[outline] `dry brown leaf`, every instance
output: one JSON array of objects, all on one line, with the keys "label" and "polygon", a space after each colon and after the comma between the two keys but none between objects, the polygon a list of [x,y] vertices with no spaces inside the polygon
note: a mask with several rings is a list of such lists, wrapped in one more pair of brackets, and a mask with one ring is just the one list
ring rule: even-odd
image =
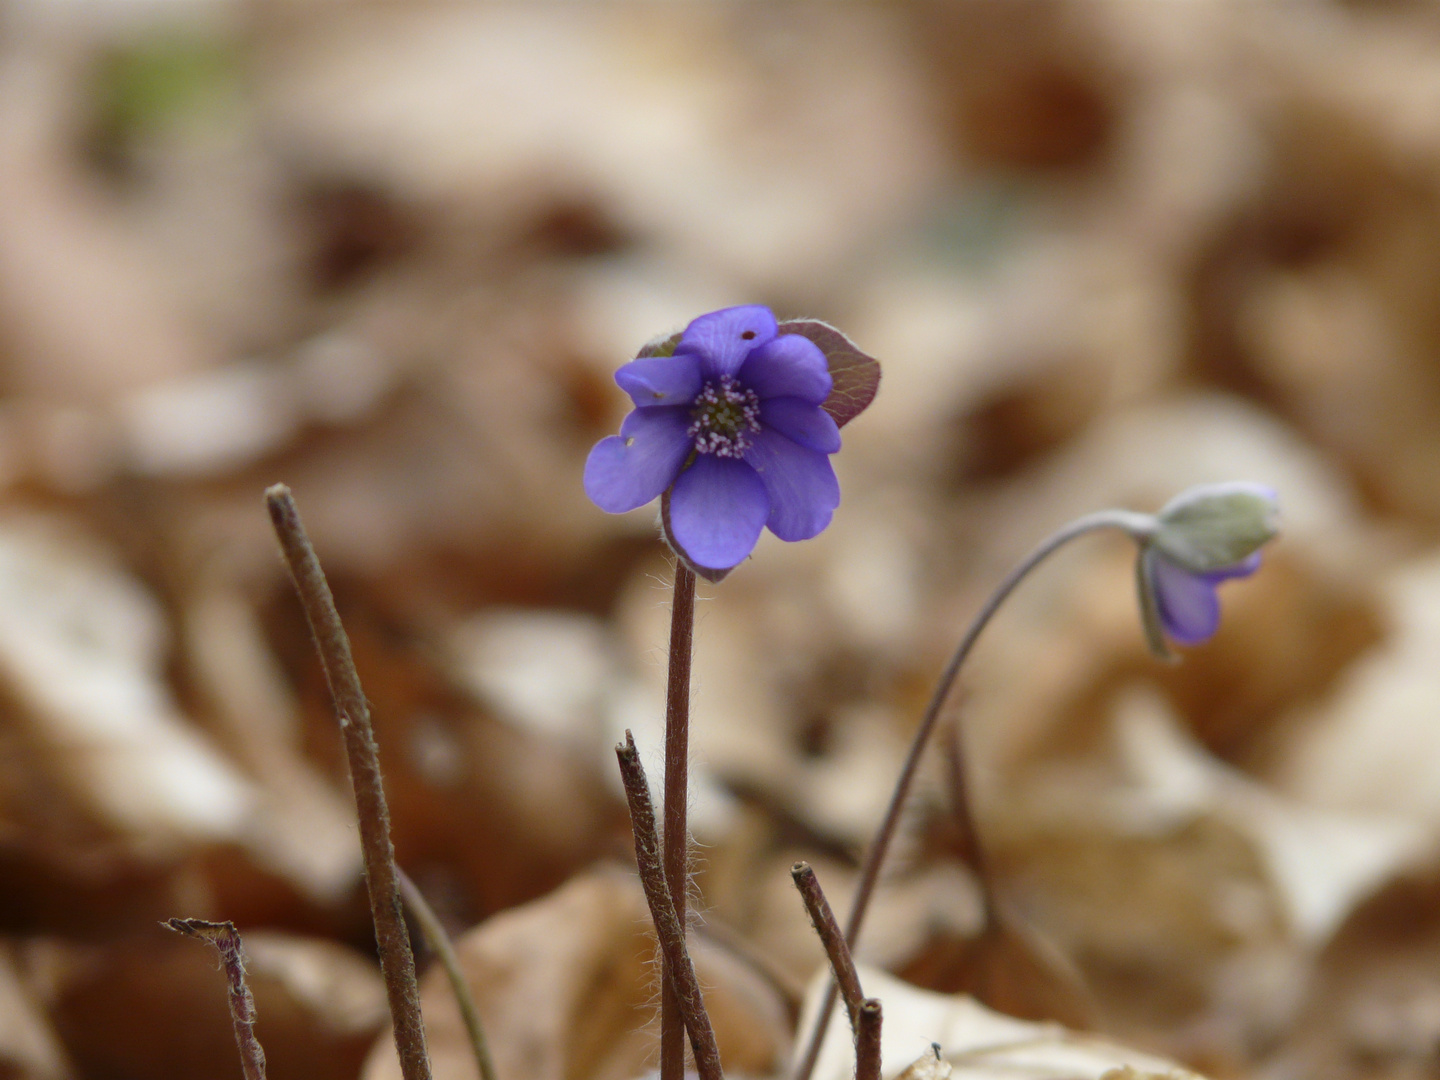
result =
[{"label": "dry brown leaf", "polygon": [[[945,996],[917,989],[877,969],[863,968],[858,972],[865,995],[880,998],[884,1012],[882,1032],[882,1075],[890,1076],[916,1066],[928,1067],[925,1055],[936,1058],[931,1044],[939,1044],[939,1056],[951,1067],[950,1080],[999,1080],[1022,1077],[1032,1080],[1100,1080],[1113,1070],[1131,1068],[1146,1078],[1154,1075],[1192,1078],[1196,1075],[1160,1058],[1110,1042],[1072,1032],[1059,1025],[1023,1021],[989,1010],[965,995]],[[818,1080],[845,1080],[853,1075],[853,1047],[841,1004],[837,1006],[814,1072]],[[799,1030],[809,1030],[829,977],[825,973],[812,983]]]},{"label": "dry brown leaf", "polygon": [[47,1018],[32,997],[12,962],[9,948],[0,947],[0,1075],[20,1080],[70,1080],[73,1072]]},{"label": "dry brown leaf", "polygon": [[[658,1051],[653,1021],[658,1003],[654,945],[640,884],[629,872],[604,868],[577,876],[549,897],[492,918],[456,942],[462,967],[475,995],[499,1076],[539,1080],[630,1080],[653,1066]],[[788,1048],[789,1024],[784,1005],[755,973],[703,940],[692,939],[692,950],[726,1070],[739,1074],[765,1075],[776,1071]],[[423,979],[422,996],[436,1080],[472,1080],[476,1067],[450,989],[439,969]],[[365,1069],[364,1080],[392,1080],[401,1074],[389,1036],[378,1040]]]},{"label": "dry brown leaf", "polygon": [[1319,958],[1292,1037],[1269,1065],[1273,1075],[1335,1080],[1361,1072],[1372,1077],[1401,1078],[1433,1074],[1440,1044],[1440,972],[1440,878],[1432,855],[1428,864],[1396,878],[1358,907]]},{"label": "dry brown leaf", "polygon": [[[117,945],[88,947],[52,942],[35,944],[32,962],[46,967],[50,1012],[66,1048],[83,1075],[145,1076],[160,1080],[189,1080],[197,1076],[240,1077],[240,1069],[224,981],[211,952],[181,939],[170,940],[157,928],[153,937]],[[256,1002],[256,1034],[265,1049],[270,1080],[352,1080],[386,1015],[384,989],[374,962],[334,942],[269,932],[244,931],[249,983]]]},{"label": "dry brown leaf", "polygon": [[988,1007],[1017,1018],[1054,1021],[1079,1030],[1093,1030],[1098,1018],[1096,1005],[1074,965],[1049,942],[1041,937],[1009,905],[999,904],[989,923],[978,936],[966,940],[943,934],[932,935],[914,957],[896,973],[913,985],[947,993],[965,993]]},{"label": "dry brown leaf", "polygon": [[1174,1046],[1233,1059],[1281,1036],[1294,1018],[1309,970],[1308,959],[1371,889],[1417,858],[1423,837],[1400,821],[1331,811],[1288,800],[1205,753],[1154,693],[1137,690],[1116,702],[1110,758],[1078,758],[1031,773],[991,828],[999,873],[1036,920],[1078,964],[1103,1007],[1105,1020],[1152,1033],[1190,1031]]},{"label": "dry brown leaf", "polygon": [[[591,193],[635,229],[668,235],[668,247],[714,272],[738,272],[754,282],[797,282],[825,274],[836,255],[905,207],[935,176],[939,150],[924,118],[914,67],[903,55],[904,24],[880,11],[778,11],[763,20],[730,18],[723,9],[691,8],[661,12],[600,9],[558,15],[543,9],[478,9],[379,10],[335,24],[325,19],[294,26],[266,55],[265,101],[270,120],[285,137],[407,195],[427,199],[475,198],[490,214],[529,217],[537,197],[575,189]],[[396,100],[428,122],[397,122]],[[635,166],[642,161],[666,161],[661,172]],[[807,41],[804,50],[786,46],[795,35]],[[667,327],[650,327],[632,347]],[[824,179],[843,169],[846,184]]]},{"label": "dry brown leaf", "polygon": [[[167,627],[155,598],[135,579],[121,569],[102,545],[85,538],[73,521],[52,517],[10,514],[0,525],[0,686],[13,707],[5,720],[28,732],[32,769],[41,770],[72,802],[71,814],[151,855],[182,852],[195,843],[240,841],[254,805],[255,790],[182,715],[163,674]],[[39,809],[22,801],[6,806],[7,814],[23,818]],[[56,822],[35,822],[41,833]]]},{"label": "dry brown leaf", "polygon": [[1381,604],[1389,635],[1342,673],[1332,693],[1292,713],[1268,760],[1264,775],[1282,790],[1300,800],[1340,810],[1382,815],[1413,822],[1433,835],[1440,824],[1440,794],[1436,771],[1440,766],[1440,747],[1436,747],[1435,704],[1440,692],[1436,658],[1440,653],[1440,561],[1433,553],[1394,568],[1380,584]]}]

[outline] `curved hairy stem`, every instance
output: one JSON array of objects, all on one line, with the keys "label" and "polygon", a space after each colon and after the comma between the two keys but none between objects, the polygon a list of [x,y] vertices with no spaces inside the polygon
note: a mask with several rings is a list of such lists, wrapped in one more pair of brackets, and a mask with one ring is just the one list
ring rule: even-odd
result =
[{"label": "curved hairy stem", "polygon": [[[975,617],[941,675],[914,736],[885,815],[866,856],[853,905],[846,924],[846,940],[853,950],[874,892],[887,853],[903,811],[922,756],[961,669],[982,631],[1021,581],[1054,552],[1076,538],[1103,529],[1117,529],[1143,541],[1154,528],[1152,516],[1119,510],[1107,510],[1083,516],[1048,537],[1008,574]],[[836,987],[832,980],[793,1080],[810,1080],[835,1001]],[[974,850],[980,847],[973,836],[968,838]]]}]

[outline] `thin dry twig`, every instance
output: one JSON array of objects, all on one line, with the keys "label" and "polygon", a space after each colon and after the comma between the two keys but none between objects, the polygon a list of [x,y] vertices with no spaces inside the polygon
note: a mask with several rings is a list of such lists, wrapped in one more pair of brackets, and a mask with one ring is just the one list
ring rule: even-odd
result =
[{"label": "thin dry twig", "polygon": [[[688,736],[696,576],[681,560],[676,559],[667,681],[663,810],[663,862],[672,904],[682,929],[688,925],[687,908],[690,867],[688,821]],[[684,1080],[684,1028],[673,980],[667,977],[662,980],[660,1065],[662,1080]]]},{"label": "thin dry twig", "polygon": [[638,870],[664,959],[667,978],[674,984],[678,1006],[689,1035],[699,1080],[723,1080],[718,1048],[687,946],[683,927],[675,911],[667,885],[647,779],[631,734],[627,729],[625,743],[615,747],[630,811]]},{"label": "thin dry twig", "polygon": [[256,1014],[254,1002],[245,977],[245,956],[242,941],[234,924],[228,921],[218,923],[197,919],[172,918],[161,924],[171,930],[208,943],[219,952],[228,983],[228,1002],[245,1080],[266,1080],[265,1053],[254,1033]]},{"label": "thin dry twig", "polygon": [[402,869],[396,867],[401,894],[407,907],[418,924],[429,947],[440,962],[449,982],[466,1029],[481,1080],[497,1080],[497,1075],[475,1001],[461,968],[458,955],[449,936],[439,918],[415,884]]},{"label": "thin dry twig", "polygon": [[859,1032],[859,1014],[865,1002],[852,956],[830,906],[810,865],[802,860],[792,867],[792,878],[803,900],[813,926],[822,942],[848,1013],[852,1028],[858,1040]]},{"label": "thin dry twig", "polygon": [[388,811],[370,716],[348,642],[323,571],[303,527],[291,491],[281,483],[266,489],[267,507],[319,653],[338,716],[356,804],[362,852],[380,963],[394,1029],[394,1039],[404,1080],[430,1080],[431,1072],[411,946],[402,913]]},{"label": "thin dry twig", "polygon": [[882,1010],[880,1001],[874,997],[863,1001],[856,1016],[856,1080],[881,1080],[881,1044]]}]

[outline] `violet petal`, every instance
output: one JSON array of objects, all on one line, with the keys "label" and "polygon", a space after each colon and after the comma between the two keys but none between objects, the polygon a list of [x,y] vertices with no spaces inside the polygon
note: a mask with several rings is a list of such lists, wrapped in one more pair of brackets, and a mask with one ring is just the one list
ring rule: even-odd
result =
[{"label": "violet petal", "polygon": [[1161,622],[1168,637],[1181,644],[1194,645],[1206,641],[1217,632],[1220,620],[1220,608],[1215,583],[1203,576],[1192,574],[1171,562],[1157,552],[1149,552],[1148,563]]},{"label": "violet petal", "polygon": [[700,391],[702,382],[700,361],[694,355],[636,359],[621,367],[614,375],[616,383],[628,394],[637,407],[652,407],[689,405]]},{"label": "violet petal", "polygon": [[833,454],[841,449],[841,439],[839,429],[833,418],[816,404],[812,404],[797,397],[773,397],[762,401],[760,407],[760,421],[801,445],[826,454]]},{"label": "violet petal", "polygon": [[605,438],[593,448],[585,465],[583,482],[586,493],[595,504],[607,512],[619,513],[634,509],[653,500],[672,484],[690,451],[693,442],[687,433],[690,422],[688,410],[678,407],[657,407],[634,410],[623,422],[620,435]]},{"label": "violet petal", "polygon": [[765,487],[753,468],[741,460],[706,454],[700,456],[675,482],[669,498],[669,519],[672,536],[689,560],[706,567],[724,569],[735,566],[751,553],[766,522],[770,509]]},{"label": "violet petal", "polygon": [[744,457],[759,475],[769,499],[770,512],[766,523],[772,532],[782,540],[797,541],[814,537],[828,525],[840,500],[839,486],[828,455],[801,445],[772,429],[763,428],[753,436]]},{"label": "violet petal", "polygon": [[834,385],[824,353],[813,342],[797,334],[787,334],[774,339],[753,351],[738,373],[740,382],[763,400],[772,397],[797,397],[818,406],[825,400]]},{"label": "violet petal", "polygon": [[736,374],[753,349],[774,339],[777,333],[776,322],[771,310],[759,304],[723,309],[697,318],[686,327],[676,348],[676,354],[691,354],[701,359],[705,378]]},{"label": "violet petal", "polygon": [[1260,567],[1262,560],[1262,552],[1257,550],[1241,562],[1231,566],[1212,571],[1203,575],[1206,580],[1214,584],[1233,579],[1247,577],[1255,573]]}]

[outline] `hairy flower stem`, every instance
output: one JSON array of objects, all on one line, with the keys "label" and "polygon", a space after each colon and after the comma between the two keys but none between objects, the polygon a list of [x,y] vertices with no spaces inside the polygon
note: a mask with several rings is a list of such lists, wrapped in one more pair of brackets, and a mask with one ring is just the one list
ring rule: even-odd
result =
[{"label": "hairy flower stem", "polygon": [[460,965],[460,961],[452,942],[441,921],[412,880],[397,866],[396,871],[402,897],[412,916],[419,925],[426,942],[439,961],[449,982],[465,1027],[481,1080],[497,1080],[497,1075],[475,1001]]},{"label": "hairy flower stem", "polygon": [[394,1039],[404,1080],[430,1080],[431,1073],[411,947],[402,912],[389,817],[369,711],[348,642],[323,571],[303,527],[291,491],[279,483],[266,490],[267,507],[319,653],[341,728],[356,806],[363,861],[382,975],[394,1029]]},{"label": "hairy flower stem", "polygon": [[[688,738],[696,576],[680,559],[676,559],[668,666],[663,793],[663,867],[673,907],[682,930],[688,925],[687,908],[690,874],[688,820]],[[684,1030],[677,991],[666,958],[661,958],[665,974],[662,985],[660,1053],[661,1080],[684,1080]]]},{"label": "hairy flower stem", "polygon": [[233,923],[227,921],[218,923],[197,919],[172,918],[161,924],[174,931],[210,943],[219,953],[228,984],[228,1002],[245,1080],[266,1080],[265,1054],[253,1031],[256,1018],[255,1004],[245,977],[245,954],[240,936]]},{"label": "hairy flower stem", "polygon": [[616,747],[617,755],[632,823],[638,872],[655,927],[669,982],[673,984],[684,1031],[688,1031],[700,1080],[723,1080],[718,1048],[686,942],[685,929],[673,905],[660,853],[648,782],[631,734],[627,729],[625,743]]},{"label": "hairy flower stem", "polygon": [[[981,632],[1023,579],[1054,552],[1076,538],[1103,529],[1117,529],[1138,540],[1147,539],[1154,529],[1153,516],[1120,510],[1106,510],[1080,517],[1047,538],[1008,574],[975,617],[941,675],[914,736],[885,815],[866,856],[860,880],[846,926],[846,942],[854,948],[876,886],[885,857],[901,817],[922,756],[959,673]],[[829,1021],[837,990],[832,980],[824,998],[794,1080],[810,1080]],[[976,836],[968,838],[972,850],[980,849]],[[968,807],[963,820],[974,826]]]}]

